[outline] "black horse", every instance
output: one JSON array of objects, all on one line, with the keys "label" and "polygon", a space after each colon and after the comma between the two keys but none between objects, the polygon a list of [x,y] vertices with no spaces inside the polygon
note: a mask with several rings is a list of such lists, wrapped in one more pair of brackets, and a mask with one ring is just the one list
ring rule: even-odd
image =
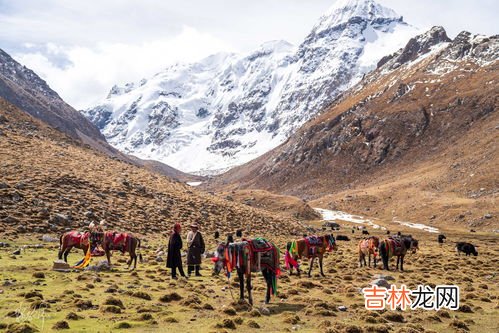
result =
[{"label": "black horse", "polygon": [[383,262],[384,269],[389,271],[389,259],[393,256],[397,257],[396,269],[398,269],[400,264],[400,270],[403,271],[403,264],[404,258],[408,250],[412,250],[414,254],[418,248],[419,249],[417,240],[413,238],[409,235],[410,236],[404,236],[390,237],[382,241],[379,246],[379,252]]},{"label": "black horse", "polygon": [[[265,303],[269,303],[272,293],[276,294],[276,277],[279,272],[279,250],[272,244],[262,239],[255,239],[232,243],[221,243],[218,247],[216,253],[216,257],[211,259],[214,263],[214,272],[217,276],[224,268],[229,275],[235,269],[239,278],[240,294],[240,300],[244,300],[244,283],[246,277],[246,287],[248,294],[248,300],[249,304],[253,305],[251,277],[251,273],[261,271],[267,286]],[[260,248],[258,244],[262,245]]]}]

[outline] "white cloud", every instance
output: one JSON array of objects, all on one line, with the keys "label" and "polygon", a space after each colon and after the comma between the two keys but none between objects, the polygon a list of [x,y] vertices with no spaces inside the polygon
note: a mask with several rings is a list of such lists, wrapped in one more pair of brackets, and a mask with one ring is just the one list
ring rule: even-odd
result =
[{"label": "white cloud", "polygon": [[[295,0],[190,0],[186,1],[168,0],[91,0],[79,1],[57,0],[20,0],[12,1],[0,0],[0,47],[40,75],[68,102],[79,109],[88,106],[105,96],[113,84],[120,84],[148,77],[175,61],[192,61],[219,51],[248,51],[269,40],[283,39],[295,44],[300,43],[321,16],[336,0],[315,0],[311,1]],[[377,0],[381,3],[396,10],[408,23],[423,29],[442,24],[451,38],[463,30],[490,35],[497,34],[496,14],[499,9],[499,2],[495,0],[423,0],[417,1]]]},{"label": "white cloud", "polygon": [[[15,59],[33,70],[49,82],[50,87],[58,92],[62,98],[75,107],[80,109],[91,105],[103,98],[113,84],[121,84],[146,78],[156,73],[170,63],[195,61],[216,52],[232,50],[232,48],[222,41],[206,33],[202,33],[191,27],[184,27],[180,34],[171,38],[159,39],[136,44],[114,43],[97,43],[95,47],[65,46],[49,43],[45,44],[43,50],[27,45],[27,50],[21,53],[13,54]],[[65,62],[60,64],[52,59],[62,58]]]}]

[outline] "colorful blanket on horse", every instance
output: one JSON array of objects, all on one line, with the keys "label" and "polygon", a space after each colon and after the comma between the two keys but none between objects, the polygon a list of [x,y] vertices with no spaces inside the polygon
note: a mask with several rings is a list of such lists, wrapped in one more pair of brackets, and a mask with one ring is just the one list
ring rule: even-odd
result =
[{"label": "colorful blanket on horse", "polygon": [[130,238],[130,236],[128,233],[106,232],[105,237],[105,241],[108,245],[110,250],[118,250],[124,253],[126,252],[126,248]]},{"label": "colorful blanket on horse", "polygon": [[77,245],[84,244],[82,245],[87,245],[89,242],[89,232],[88,232],[71,231],[67,233],[68,244]]},{"label": "colorful blanket on horse", "polygon": [[388,252],[388,257],[391,257],[400,253],[404,251],[404,245],[401,239],[397,237],[389,237],[389,238],[385,240],[387,252]]},{"label": "colorful blanket on horse", "polygon": [[273,244],[262,238],[254,238],[256,239],[245,240],[238,242],[229,244],[225,250],[226,266],[229,273],[235,268],[241,268],[245,270],[245,274],[248,275],[252,272],[259,272],[262,268],[266,268],[272,271],[278,275],[280,274],[279,257],[279,250]]}]

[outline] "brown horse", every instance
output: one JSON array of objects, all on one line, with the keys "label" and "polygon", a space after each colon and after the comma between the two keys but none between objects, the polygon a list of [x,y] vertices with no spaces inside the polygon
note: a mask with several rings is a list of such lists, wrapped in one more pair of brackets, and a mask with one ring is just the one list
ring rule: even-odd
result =
[{"label": "brown horse", "polygon": [[72,248],[75,248],[83,250],[84,256],[87,252],[90,242],[92,245],[92,250],[102,241],[103,233],[89,232],[70,231],[65,233],[60,236],[60,245],[58,255],[59,260],[64,259],[65,262],[67,262],[67,257]]},{"label": "brown horse", "polygon": [[71,231],[65,233],[60,236],[60,245],[58,255],[58,260],[64,259],[65,262],[67,262],[67,257],[69,253],[73,247],[79,249],[83,250],[84,255],[86,254],[88,249],[89,243],[88,238],[89,240],[90,232],[85,232]]},{"label": "brown horse", "polygon": [[376,269],[378,252],[379,242],[379,238],[375,236],[372,236],[360,241],[358,246],[359,254],[359,261],[360,267],[366,266],[366,254],[368,257],[368,265],[370,268],[371,260],[371,253],[373,257],[374,266]]},{"label": "brown horse", "polygon": [[337,249],[336,241],[334,237],[331,233],[330,235],[320,236],[309,236],[299,240],[292,241],[287,243],[287,248],[285,258],[286,267],[290,270],[291,275],[293,268],[296,268],[298,276],[300,275],[300,271],[298,263],[298,259],[305,258],[309,258],[309,267],[308,276],[311,277],[311,272],[315,258],[319,258],[320,275],[324,277],[323,268],[323,256],[326,251],[330,252]]},{"label": "brown horse", "polygon": [[252,272],[261,272],[266,282],[267,287],[266,294],[265,303],[269,303],[271,294],[276,294],[277,282],[276,277],[280,275],[279,258],[279,250],[270,242],[262,238],[244,239],[240,242],[232,243],[234,242],[220,243],[216,252],[216,257],[212,258],[214,265],[214,273],[218,275],[222,269],[225,269],[228,277],[230,277],[230,273],[235,269],[239,277],[240,295],[240,300],[244,300],[244,280],[246,277],[246,287],[248,294],[248,300],[249,304],[253,304],[252,294],[251,275]]},{"label": "brown horse", "polygon": [[398,269],[400,261],[400,270],[403,271],[403,261],[406,254],[408,250],[412,250],[412,253],[415,253],[418,248],[418,241],[411,236],[412,235],[406,236],[401,235],[396,237],[390,237],[382,241],[379,246],[379,252],[383,261],[384,269],[389,271],[389,260],[392,256],[396,256],[397,260],[396,269]]},{"label": "brown horse", "polygon": [[106,255],[109,266],[111,266],[111,251],[118,250],[123,253],[127,252],[130,254],[130,258],[127,262],[129,269],[133,261],[134,264],[133,269],[137,268],[136,267],[137,261],[137,257],[139,257],[142,263],[142,257],[141,253],[137,254],[137,250],[140,249],[140,239],[133,235],[128,233],[120,233],[113,231],[109,231],[104,233],[102,247]]}]

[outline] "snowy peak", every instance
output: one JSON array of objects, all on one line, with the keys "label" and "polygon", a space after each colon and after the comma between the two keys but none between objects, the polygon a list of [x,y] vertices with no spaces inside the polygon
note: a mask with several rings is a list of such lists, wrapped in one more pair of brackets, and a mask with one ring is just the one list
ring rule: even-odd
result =
[{"label": "snowy peak", "polygon": [[372,0],[338,0],[320,19],[318,24],[314,27],[313,32],[318,33],[331,27],[332,27],[347,23],[352,20],[359,19],[365,20],[371,22],[380,19],[395,21],[402,21],[402,17],[393,10],[383,6]]},{"label": "snowy peak", "polygon": [[377,65],[377,69],[392,59],[392,64],[390,69],[394,69],[403,64],[410,62],[431,51],[432,48],[437,45],[443,43],[451,42],[451,39],[447,35],[443,27],[439,26],[435,26],[427,32],[411,38],[404,48],[396,53],[382,58]]},{"label": "snowy peak", "polygon": [[333,101],[338,95],[359,82],[366,73],[373,69],[381,58],[398,50],[420,31],[405,23],[395,12],[370,0],[358,1],[339,1],[318,23],[298,48],[285,41],[271,41],[246,54],[220,53],[190,64],[172,65],[141,84],[132,84],[113,88],[107,100],[83,112],[93,123],[97,125],[112,144],[119,149],[142,158],[159,160],[183,171],[204,174],[218,173],[256,158],[285,141],[296,129]]}]

